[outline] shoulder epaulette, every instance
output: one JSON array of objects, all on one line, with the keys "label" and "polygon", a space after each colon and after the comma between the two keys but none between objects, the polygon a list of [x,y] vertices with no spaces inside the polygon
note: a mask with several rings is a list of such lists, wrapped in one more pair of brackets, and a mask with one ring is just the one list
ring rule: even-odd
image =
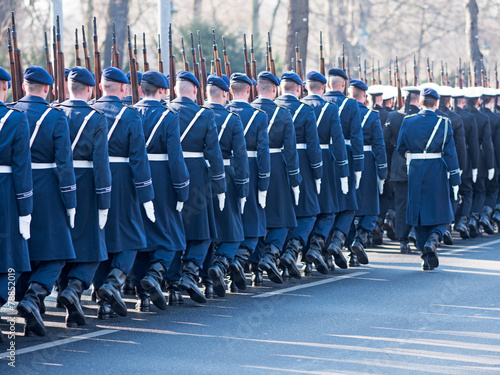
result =
[{"label": "shoulder epaulette", "polygon": [[263,113],[267,113],[266,112],[258,108],[252,106],[253,109]]},{"label": "shoulder epaulette", "polygon": [[437,115],[438,118],[447,121],[445,120],[449,120],[449,117],[448,117]]},{"label": "shoulder epaulette", "polygon": [[208,110],[212,111],[214,110],[206,106],[200,106],[203,108]]},{"label": "shoulder epaulette", "polygon": [[274,102],[274,104],[278,107],[282,109],[286,109],[285,110],[288,108],[279,105]]},{"label": "shoulder epaulette", "polygon": [[13,102],[9,103],[6,103],[6,106],[12,106],[17,104],[17,102]]},{"label": "shoulder epaulette", "polygon": [[167,106],[169,105],[165,103],[165,105],[164,105],[167,109],[168,110],[174,114],[177,115],[177,112],[173,110],[170,106]]},{"label": "shoulder epaulette", "polygon": [[311,105],[306,103],[307,102],[305,102],[301,100],[300,103],[305,105],[311,107]]},{"label": "shoulder epaulette", "polygon": [[370,110],[375,113],[379,113],[379,111],[374,109]]},{"label": "shoulder epaulette", "polygon": [[226,110],[227,112],[232,114],[233,115],[237,116],[238,118],[239,116],[239,115],[227,109]]},{"label": "shoulder epaulette", "polygon": [[417,114],[416,113],[414,114],[405,116],[404,118],[407,119],[405,118],[410,118],[416,116]]},{"label": "shoulder epaulette", "polygon": [[356,99],[351,97],[346,97],[351,100],[356,101]]},{"label": "shoulder epaulette", "polygon": [[7,104],[7,108],[10,110],[13,110],[18,112],[23,113],[23,111],[19,109],[11,107],[10,108]]},{"label": "shoulder epaulette", "polygon": [[327,102],[327,103],[337,105],[337,104],[331,101],[327,100],[324,101]]},{"label": "shoulder epaulette", "polygon": [[63,110],[55,105],[48,105],[48,107],[49,107],[56,110],[61,111]]},{"label": "shoulder epaulette", "polygon": [[123,105],[124,106],[131,109],[136,110],[138,109],[133,106],[128,105],[124,103],[122,103]]},{"label": "shoulder epaulette", "polygon": [[93,110],[102,115],[103,114],[105,114],[103,112],[97,109],[91,105],[89,105],[92,109]]}]

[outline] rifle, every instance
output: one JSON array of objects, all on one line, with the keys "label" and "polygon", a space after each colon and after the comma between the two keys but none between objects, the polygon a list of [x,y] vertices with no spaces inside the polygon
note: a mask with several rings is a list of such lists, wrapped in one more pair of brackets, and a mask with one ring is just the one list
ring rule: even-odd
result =
[{"label": "rifle", "polygon": [[351,79],[350,72],[350,63],[349,56],[347,56],[347,71],[348,81],[352,80]]},{"label": "rifle", "polygon": [[418,86],[419,84],[418,74],[418,70],[416,60],[415,53],[414,56],[413,71],[414,75],[413,84],[414,86]]},{"label": "rifle", "polygon": [[498,76],[497,62],[495,62],[495,77],[496,85],[496,89],[499,89],[500,87]]},{"label": "rifle", "polygon": [[[459,79],[459,88],[462,89],[464,84],[464,79],[463,75],[462,66],[461,58],[459,58],[459,65],[458,69]],[[456,84],[455,85],[456,87]]]},{"label": "rifle", "polygon": [[446,85],[449,86],[450,86],[450,84],[448,72],[447,63],[445,63],[445,73]]},{"label": "rifle", "polygon": [[170,101],[174,100],[176,98],[175,89],[174,91],[176,77],[175,68],[175,57],[173,48],[172,35],[172,27],[170,22],[169,24],[169,78],[170,76],[169,89]]},{"label": "rifle", "polygon": [[75,29],[75,49],[76,63],[75,61],[76,66],[81,66],[81,59],[79,55],[79,51],[78,34],[78,29]]},{"label": "rifle", "polygon": [[225,73],[227,77],[230,77],[231,75],[231,70],[230,61],[229,63],[226,47],[226,40],[224,36],[222,37],[223,47],[223,55],[225,67]]},{"label": "rifle", "polygon": [[444,64],[442,60],[441,61],[441,86],[446,86],[446,81],[444,71]]},{"label": "rifle", "polygon": [[113,43],[112,50],[112,56],[113,54],[112,61],[112,66],[121,69],[120,62],[120,54],[118,51],[116,37],[115,26],[115,22],[113,22],[112,25],[112,45]]},{"label": "rifle", "polygon": [[[246,34],[244,34],[243,37],[243,51],[244,55],[245,71],[246,76],[252,81],[252,76],[251,63],[249,60],[247,51]],[[250,92],[249,101],[252,102],[254,98],[253,84],[252,83]]]},{"label": "rifle", "polygon": [[[251,69],[251,74],[254,79],[257,80],[257,63],[255,58],[254,47],[254,43],[253,34],[251,34],[251,44],[250,49]],[[257,97],[257,94],[255,86],[254,87],[252,83],[252,95],[254,99]]]},{"label": "rifle", "polygon": [[322,35],[322,31],[320,31],[320,35],[319,60],[319,66],[320,74],[325,75],[325,60],[323,56],[323,50]]},{"label": "rifle", "polygon": [[377,61],[377,65],[378,73],[377,71],[378,84],[381,85],[382,85],[381,76],[380,63],[381,62]]},{"label": "rifle", "polygon": [[65,72],[64,53],[62,49],[61,43],[60,24],[60,20],[59,16],[56,17],[57,33],[57,39],[58,61],[58,102],[61,103],[66,100],[66,87]]},{"label": "rifle", "polygon": [[12,83],[12,91],[13,101],[18,101],[17,82],[16,66],[15,64],[14,55],[13,51],[11,35],[11,31],[10,26],[7,30],[8,38],[8,48],[10,64],[10,68]]},{"label": "rifle", "polygon": [[404,70],[405,86],[408,86],[407,68],[407,64],[405,61]]},{"label": "rifle", "polygon": [[[162,35],[158,34],[158,50],[157,48],[158,54],[158,62],[159,66],[158,69],[160,73],[163,73],[163,64],[161,48],[161,36]],[[192,42],[193,48],[194,50],[194,46],[192,33],[191,32]],[[194,54],[194,58],[195,60],[195,56]]]},{"label": "rifle", "polygon": [[392,63],[392,59],[389,60],[388,77],[388,82],[389,86],[393,86],[392,75],[391,67]]},{"label": "rifle", "polygon": [[482,88],[483,87],[487,87],[485,85],[485,73],[484,68],[483,61],[481,58],[480,62],[481,66],[480,67],[481,83]]},{"label": "rifle", "polygon": [[147,58],[147,54],[146,41],[145,33],[143,33],[143,50],[144,68],[144,72],[145,72],[149,70],[149,63]]},{"label": "rifle", "polygon": [[133,105],[140,100],[139,93],[139,87],[137,71],[137,65],[136,60],[133,54],[133,49],[131,39],[130,30],[130,26],[127,24],[128,43],[129,59],[130,77],[132,104]]},{"label": "rifle", "polygon": [[432,82],[434,82],[434,68],[433,70],[434,66],[434,61],[431,61],[431,72]]},{"label": "rifle", "polygon": [[340,65],[342,66],[340,66],[344,72],[346,72],[346,68],[345,55],[344,43],[342,43],[342,54],[340,60],[341,58],[341,62]]},{"label": "rifle", "polygon": [[198,47],[200,62],[200,75],[201,73],[200,89],[202,92],[202,96],[204,100],[205,95],[205,91],[207,84],[207,75],[206,64],[206,60],[203,55],[203,51],[201,42],[200,31],[197,31],[198,39]]},{"label": "rifle", "polygon": [[[192,32],[191,34],[191,45],[192,43],[191,51],[193,63],[193,73],[200,83],[201,81],[200,72],[200,68],[198,63],[196,59],[196,52],[194,44],[194,37]],[[197,90],[197,101],[198,105],[202,106],[204,103],[204,99],[202,90]]]},{"label": "rifle", "polygon": [[101,61],[99,48],[98,41],[97,28],[96,21],[96,17],[94,17],[93,20],[94,32],[93,36],[94,50],[94,63],[95,77],[96,85],[95,100],[99,99],[102,95],[101,88],[100,90],[99,84],[101,80]]},{"label": "rifle", "polygon": [[296,61],[296,72],[303,81],[303,73],[302,64],[302,60],[300,57],[299,43],[298,36],[298,32],[295,33],[296,43],[295,51]]},{"label": "rifle", "polygon": [[53,50],[53,65],[54,77],[53,75],[54,83],[53,87],[54,91],[54,97],[57,98],[58,96],[58,83],[57,85],[58,79],[58,68],[57,51],[56,30],[56,26],[53,26],[53,46],[52,44]]},{"label": "rifle", "polygon": [[221,59],[219,58],[217,46],[216,42],[215,31],[216,30],[212,29],[213,43],[213,50],[214,64],[215,70],[213,71],[217,74],[216,75],[222,78],[222,72]]},{"label": "rifle", "polygon": [[[48,44],[47,36],[47,32],[44,32],[45,43],[44,52],[45,50],[46,64],[46,68],[49,74],[53,77],[53,69],[52,62],[50,58],[50,54]],[[52,90],[53,89],[53,85],[51,85],[49,91],[49,101],[50,103],[54,101],[54,94]],[[9,46],[9,56],[13,47]],[[10,35],[9,36],[9,45],[10,43]],[[10,29],[7,31],[10,33]],[[14,77],[14,75],[11,76]]]},{"label": "rifle", "polygon": [[12,39],[14,59],[15,67],[16,79],[17,89],[16,87],[17,95],[17,100],[21,99],[24,95],[22,87],[23,77],[23,71],[21,65],[21,51],[18,47],[17,40],[17,34],[15,22],[15,14],[12,10],[11,16],[12,22]]},{"label": "rifle", "polygon": [[371,83],[372,85],[376,85],[375,73],[374,58],[373,56],[372,58],[371,75]]},{"label": "rifle", "polygon": [[85,28],[82,24],[82,45],[84,53],[85,68],[90,72],[92,73],[91,66],[90,57],[88,53],[88,49],[86,37],[85,32]]},{"label": "rifle", "polygon": [[269,55],[269,44],[270,43],[266,42],[266,71],[269,72],[270,72],[270,68]]},{"label": "rifle", "polygon": [[469,61],[468,65],[468,69],[467,73],[468,77],[467,76],[468,80],[467,80],[468,82],[468,86],[466,87],[472,87],[472,79],[471,68],[471,64]]},{"label": "rifle", "polygon": [[363,66],[363,79],[365,84],[368,84],[367,75],[366,63],[366,59],[364,59]]},{"label": "rifle", "polygon": [[190,65],[187,59],[185,51],[184,42],[183,37],[181,37],[182,54],[184,66],[184,70],[189,72],[190,70]]},{"label": "rifle", "polygon": [[433,82],[433,77],[432,77],[430,65],[429,59],[427,56],[427,64],[428,80],[429,82]]},{"label": "rifle", "polygon": [[268,31],[268,45],[269,61],[270,71],[275,77],[276,75],[275,59],[273,57],[272,52],[272,48],[270,36],[270,34]]},{"label": "rifle", "polygon": [[477,78],[477,69],[476,62],[474,62],[473,67],[473,83],[474,87],[477,87],[478,83]]},{"label": "rifle", "polygon": [[401,87],[402,86],[401,81],[398,63],[398,59],[396,55],[395,64],[395,72],[396,78],[397,92],[398,92],[396,105],[398,109],[401,109],[403,106],[403,100],[402,96]]},{"label": "rifle", "polygon": [[137,69],[138,72],[140,70],[138,61],[137,44],[137,36],[138,35],[134,34],[134,39],[133,52],[136,63]]},{"label": "rifle", "polygon": [[358,79],[362,81],[363,79],[361,63],[360,56],[358,56]]}]

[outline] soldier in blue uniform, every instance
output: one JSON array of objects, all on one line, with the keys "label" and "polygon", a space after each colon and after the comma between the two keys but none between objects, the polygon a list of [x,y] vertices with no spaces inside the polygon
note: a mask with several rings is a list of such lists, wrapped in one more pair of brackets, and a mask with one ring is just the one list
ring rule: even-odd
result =
[{"label": "soldier in blue uniform", "polygon": [[358,260],[362,263],[364,261],[368,262],[365,250],[367,244],[368,236],[374,228],[380,211],[379,202],[379,193],[383,193],[384,183],[387,176],[387,164],[385,144],[383,137],[382,129],[379,116],[377,111],[369,109],[365,106],[367,86],[363,81],[351,79],[349,89],[350,96],[356,99],[360,110],[361,120],[361,126],[363,130],[364,153],[364,170],[357,193],[358,209],[355,214],[356,218],[355,223],[357,224],[351,228],[355,230],[355,234],[350,232],[348,244],[354,238],[351,247],[356,254],[362,254],[367,259],[363,259],[358,255]]},{"label": "soldier in blue uniform", "polygon": [[16,291],[22,299],[18,306],[18,312],[26,321],[26,334],[34,333],[41,336],[45,335],[46,330],[40,315],[45,310],[44,299],[50,293],[66,261],[76,258],[71,238],[70,227],[74,227],[76,208],[76,185],[68,124],[66,116],[60,109],[50,106],[45,99],[53,82],[52,77],[41,67],[33,66],[25,69],[23,88],[27,95],[18,101],[14,106],[27,114],[31,136],[30,140],[33,181],[33,207],[32,234],[28,242],[31,266],[31,272],[24,273]]},{"label": "soldier in blue uniform", "polygon": [[233,261],[228,265],[232,284],[242,290],[246,289],[246,282],[244,270],[257,245],[259,238],[266,236],[266,222],[265,211],[267,192],[269,187],[270,175],[269,137],[267,131],[269,119],[265,112],[252,106],[248,102],[252,82],[244,73],[235,73],[231,76],[230,87],[233,99],[226,108],[239,115],[240,120],[242,121],[249,165],[249,192],[242,217],[243,226],[245,239],[241,243]]},{"label": "soldier in blue uniform", "polygon": [[[127,94],[122,100],[123,103],[127,105],[132,105],[132,94],[131,96],[132,90],[130,80],[130,73],[129,71],[126,75],[126,76],[129,81],[129,82],[126,86],[127,90]],[[142,100],[143,94],[141,84],[143,75],[144,74],[138,71],[137,74],[138,81],[139,87],[139,95]]]},{"label": "soldier in blue uniform", "polygon": [[[261,72],[258,76],[258,86],[259,96],[251,105],[266,112],[269,118],[268,132],[269,136],[269,149],[271,157],[271,173],[266,208],[266,223],[267,233],[265,237],[260,239],[256,249],[251,260],[253,263],[258,262],[258,268],[262,271],[266,271],[271,281],[277,283],[283,283],[281,275],[276,265],[290,228],[297,226],[294,208],[299,202],[301,178],[299,164],[299,159],[296,147],[296,135],[291,114],[286,108],[282,107],[274,102],[280,81],[272,74],[268,72]],[[261,276],[258,271],[254,271],[257,284],[261,283]],[[289,194],[290,189],[294,195]]]},{"label": "soldier in blue uniform", "polygon": [[340,268],[347,268],[347,262],[342,252],[325,255],[325,248],[324,244],[333,226],[336,214],[339,210],[339,195],[348,193],[348,183],[349,169],[347,153],[337,105],[322,98],[328,80],[323,75],[312,70],[306,77],[306,87],[309,94],[301,100],[311,106],[315,112],[318,135],[322,152],[323,168],[323,173],[320,192],[318,196],[320,211],[316,218],[307,247],[310,247],[313,242],[323,244],[323,253],[326,258],[329,268],[334,268],[333,264],[329,265],[328,259],[334,256],[335,262]]},{"label": "soldier in blue uniform", "polygon": [[[363,135],[358,105],[354,99],[348,98],[343,94],[348,77],[341,69],[335,68],[329,69],[328,86],[329,90],[322,96],[326,100],[335,103],[339,108],[339,115],[342,127],[349,159],[349,192],[344,195],[339,195],[339,212],[336,216],[334,225],[327,243],[330,253],[335,254],[341,251],[354,218],[354,213],[358,208],[356,197],[356,190],[359,186],[364,166]],[[350,253],[351,264],[355,265],[357,254],[361,256],[363,262],[368,260],[362,253]]]},{"label": "soldier in blue uniform", "polygon": [[126,85],[129,81],[120,69],[110,67],[103,70],[100,86],[104,95],[96,101],[94,107],[104,113],[108,121],[108,141],[109,159],[112,178],[111,205],[107,222],[105,236],[108,255],[108,260],[101,263],[94,279],[94,285],[99,299],[98,318],[107,319],[115,313],[121,316],[127,316],[126,306],[120,295],[120,290],[131,271],[138,250],[147,248],[147,244],[141,210],[142,205],[149,220],[155,222],[155,217],[153,201],[154,195],[149,164],[147,156],[141,118],[139,112],[132,107],[125,105],[121,101],[126,92]]},{"label": "soldier in blue uniform", "polygon": [[[225,108],[229,91],[229,87],[223,79],[215,75],[210,75],[207,81],[207,101],[205,105],[213,110],[217,127],[219,142],[224,162],[226,177],[226,201],[223,211],[215,210],[215,221],[217,228],[217,238],[213,240],[213,247],[215,258],[212,265],[210,264],[212,259],[209,252],[203,268],[208,270],[208,275],[212,279],[215,293],[220,297],[224,297],[226,288],[224,278],[229,269],[229,265],[234,259],[240,244],[244,239],[244,230],[241,216],[244,212],[246,200],[249,193],[249,167],[243,126],[238,115]],[[214,196],[214,205],[216,203]]]},{"label": "soldier in blue uniform", "polygon": [[297,148],[302,179],[299,187],[301,191],[300,198],[295,209],[297,224],[288,235],[286,245],[280,259],[280,264],[288,269],[291,277],[301,279],[300,271],[297,266],[297,257],[309,240],[309,247],[305,257],[308,262],[315,264],[317,271],[323,274],[328,274],[329,270],[322,256],[322,250],[324,246],[324,239],[316,236],[309,237],[316,221],[316,215],[320,213],[318,197],[321,190],[321,182],[323,171],[323,163],[314,109],[308,104],[299,100],[303,83],[299,75],[293,72],[284,72],[281,78],[281,89],[282,95],[275,100],[276,104],[287,108],[292,116],[295,129]]},{"label": "soldier in blue uniform", "polygon": [[68,85],[70,99],[60,104],[60,108],[64,111],[68,118],[70,137],[72,147],[77,188],[77,204],[84,209],[79,209],[75,218],[75,228],[71,230],[72,240],[76,255],[76,259],[67,263],[63,269],[59,280],[60,300],[67,310],[66,323],[68,327],[85,324],[85,319],[80,302],[82,292],[89,288],[100,263],[108,259],[105,242],[104,229],[111,201],[111,175],[108,158],[107,123],[105,116],[99,111],[94,109],[87,104],[92,95],[93,88],[96,83],[91,73],[83,67],[74,67],[69,74]]},{"label": "soldier in blue uniform", "polygon": [[143,218],[147,241],[147,251],[138,253],[132,274],[139,283],[135,287],[138,300],[138,309],[142,311],[149,311],[149,298],[159,308],[163,310],[167,307],[166,301],[161,289],[161,282],[170,266],[176,253],[184,250],[186,246],[185,235],[181,212],[184,204],[189,194],[189,174],[182,153],[179,128],[179,117],[174,111],[162,105],[160,100],[168,89],[168,83],[164,75],[158,72],[151,70],[143,74],[141,85],[144,98],[135,105],[141,115],[154,189],[155,222],[150,222],[143,212]]},{"label": "soldier in blue uniform", "polygon": [[[222,154],[219,146],[217,129],[213,111],[205,107],[201,107],[195,103],[197,91],[200,85],[195,76],[189,72],[181,71],[177,73],[175,90],[177,98],[170,102],[171,107],[179,114],[181,141],[184,157],[190,176],[190,193],[182,212],[183,221],[186,234],[187,247],[183,257],[182,275],[178,285],[181,290],[187,291],[191,299],[199,303],[206,303],[206,298],[197,286],[199,271],[207,254],[212,239],[217,238],[212,197],[212,190],[217,196],[218,208],[221,212],[224,208],[226,187],[225,174]],[[210,166],[208,168],[204,158],[208,160]]]},{"label": "soldier in blue uniform", "polygon": [[[9,273],[16,278],[23,272],[30,272],[30,266],[27,240],[30,238],[30,230],[31,214],[33,210],[33,188],[31,168],[31,157],[29,143],[30,134],[28,121],[26,115],[19,110],[8,107],[4,104],[10,84],[11,76],[0,66],[0,199],[3,210],[0,222],[0,268],[0,308],[9,300],[9,282],[16,281],[9,278]],[[0,342],[2,342],[2,335],[0,331]]]},{"label": "soldier in blue uniform", "polygon": [[424,88],[420,94],[420,103],[423,108],[418,114],[408,116],[404,119],[400,132],[397,145],[397,150],[401,156],[406,157],[408,169],[409,188],[408,192],[407,223],[416,227],[417,241],[417,247],[422,253],[422,266],[424,270],[431,270],[438,267],[439,263],[436,250],[439,242],[453,217],[449,191],[448,174],[455,197],[457,197],[460,180],[459,166],[449,118],[439,116],[434,112],[437,108],[439,96],[435,90],[430,88]]}]

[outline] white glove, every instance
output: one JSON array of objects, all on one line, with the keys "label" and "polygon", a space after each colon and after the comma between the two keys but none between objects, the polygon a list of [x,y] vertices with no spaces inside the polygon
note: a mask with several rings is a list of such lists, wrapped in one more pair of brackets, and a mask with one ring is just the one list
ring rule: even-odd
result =
[{"label": "white glove", "polygon": [[294,195],[295,201],[295,205],[298,205],[299,202],[300,190],[299,186],[294,186],[296,187],[292,187],[292,190]]},{"label": "white glove", "polygon": [[452,186],[454,197],[454,198],[457,202],[458,198],[459,187],[458,185],[456,186]]},{"label": "white glove", "polygon": [[225,193],[220,193],[222,194],[217,194],[218,199],[219,203],[219,207],[220,211],[223,211],[225,204]]},{"label": "white glove", "polygon": [[262,209],[265,209],[266,205],[266,203],[267,191],[260,191],[259,189],[258,194],[258,202]]},{"label": "white glove", "polygon": [[98,212],[99,227],[101,230],[104,229],[105,226],[107,221],[108,213],[108,209],[99,209]]},{"label": "white glove", "polygon": [[156,221],[155,214],[154,206],[152,201],[149,201],[142,204],[145,210],[146,214],[146,215],[150,221],[154,223]]},{"label": "white glove", "polygon": [[246,201],[246,197],[242,197],[244,198],[240,198],[240,211],[243,216],[244,210],[244,209]]},{"label": "white glove", "polygon": [[355,188],[358,189],[359,189],[360,182],[362,175],[362,171],[356,171],[354,172],[355,174],[356,183]]},{"label": "white glove", "polygon": [[383,194],[385,180],[383,178],[382,180],[377,177],[377,182],[379,193],[379,194]]},{"label": "white glove", "polygon": [[69,222],[70,227],[74,229],[75,223],[76,208],[69,208],[71,209],[67,209],[67,214]]},{"label": "white glove", "polygon": [[348,177],[340,177],[341,187],[343,194],[347,194],[349,192]]},{"label": "white glove", "polygon": [[176,210],[179,212],[181,212],[183,208],[184,202],[180,202],[178,201],[176,205]]},{"label": "white glove", "polygon": [[25,240],[28,240],[30,237],[30,231],[31,215],[28,215],[24,216],[20,216],[19,219],[19,229],[20,233]]},{"label": "white glove", "polygon": [[495,173],[495,169],[491,168],[493,169],[489,169],[488,172],[488,180],[492,180],[494,177]]},{"label": "white glove", "polygon": [[317,179],[315,180],[316,186],[317,194],[320,194],[321,188],[321,179]]},{"label": "white glove", "polygon": [[460,169],[459,172],[460,176],[462,176],[463,172],[464,171]]},{"label": "white glove", "polygon": [[476,168],[477,169],[472,169],[472,179],[473,183],[476,183],[478,174],[478,169]]}]

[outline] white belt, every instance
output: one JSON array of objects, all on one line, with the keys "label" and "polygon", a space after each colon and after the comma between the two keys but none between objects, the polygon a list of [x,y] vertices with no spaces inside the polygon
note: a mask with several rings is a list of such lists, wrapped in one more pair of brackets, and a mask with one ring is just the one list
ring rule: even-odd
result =
[{"label": "white belt", "polygon": [[330,145],[328,144],[320,144],[320,148],[323,149],[329,149]]},{"label": "white belt", "polygon": [[247,151],[247,155],[249,158],[252,157],[256,158],[257,156],[257,151]]},{"label": "white belt", "polygon": [[438,159],[442,157],[442,154],[440,153],[408,153],[407,155],[407,159],[409,160],[418,159],[422,160],[433,159]]},{"label": "white belt", "polygon": [[269,151],[271,154],[274,153],[281,153],[282,149],[280,148],[270,148]]},{"label": "white belt", "polygon": [[351,145],[351,141],[349,140],[345,140],[345,145]]},{"label": "white belt", "polygon": [[12,173],[12,168],[11,166],[1,165],[0,166],[0,173],[7,174],[8,174]]},{"label": "white belt", "polygon": [[303,143],[299,144],[297,144],[296,147],[296,149],[300,149],[303,150],[307,149],[307,144]]},{"label": "white belt", "polygon": [[57,165],[54,163],[32,163],[32,169],[50,169],[57,168]]},{"label": "white belt", "polygon": [[168,155],[169,154],[147,154],[148,156],[149,161],[167,161],[169,160]]},{"label": "white belt", "polygon": [[230,166],[231,164],[231,159],[223,159],[223,162],[224,166]]},{"label": "white belt", "polygon": [[93,161],[81,160],[74,160],[73,163],[74,168],[93,168]]},{"label": "white belt", "polygon": [[203,158],[204,156],[203,152],[188,152],[184,151],[183,153],[183,157],[186,158]]},{"label": "white belt", "polygon": [[364,147],[363,145],[363,150],[366,151],[372,151],[372,146],[370,145],[365,145]]},{"label": "white belt", "polygon": [[109,162],[112,163],[127,163],[129,162],[129,158],[125,157],[109,156]]}]

